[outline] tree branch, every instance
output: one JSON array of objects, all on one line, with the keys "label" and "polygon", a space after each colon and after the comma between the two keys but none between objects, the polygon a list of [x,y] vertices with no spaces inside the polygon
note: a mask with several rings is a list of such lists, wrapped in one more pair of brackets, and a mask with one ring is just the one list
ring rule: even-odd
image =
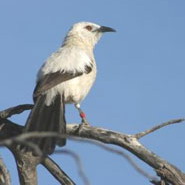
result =
[{"label": "tree branch", "polygon": [[5,119],[12,116],[12,115],[19,114],[26,110],[29,110],[33,108],[33,105],[31,104],[23,104],[21,105],[20,105],[6,109],[7,110],[0,111],[0,118]]},{"label": "tree branch", "polygon": [[19,149],[20,148],[16,146],[11,148],[11,151],[14,155],[17,166],[19,176],[20,184],[23,185],[37,185],[37,176],[36,167],[40,162],[41,158],[37,156],[33,156],[32,152],[25,152]]},{"label": "tree branch", "polygon": [[[102,148],[105,150],[116,154],[119,155],[128,161],[128,162],[137,172],[151,181],[159,182],[158,181],[160,180],[156,177],[151,175],[145,171],[138,165],[136,163],[130,156],[131,155],[129,155],[125,152],[109,146],[110,145],[105,145],[104,143],[93,140],[85,139],[80,138],[80,139],[76,140],[78,141],[78,140],[82,142],[93,144]],[[63,150],[62,151],[63,153]]]},{"label": "tree branch", "polygon": [[10,175],[2,159],[0,157],[0,184],[3,185],[11,185]]},{"label": "tree branch", "polygon": [[[41,155],[37,156],[33,155],[32,152],[26,152],[20,149],[19,144],[27,144],[29,148],[31,146],[23,139],[22,138],[25,134],[21,134],[24,127],[16,124],[12,122],[9,120],[0,118],[0,141],[2,144],[2,146],[7,146],[13,154],[15,158],[19,175],[19,177],[21,185],[35,185],[37,184],[37,180],[36,167],[39,163],[43,164],[43,166],[47,168],[50,173],[61,183],[65,185],[73,185],[75,184],[56,163],[49,158],[48,157],[43,159]],[[35,152],[35,148],[39,148],[36,145],[32,147]],[[4,185],[8,185],[10,184],[6,184]],[[18,139],[15,138],[17,137]]]},{"label": "tree branch", "polygon": [[[100,128],[87,126],[80,126],[77,124],[68,124],[67,127],[67,135],[69,136],[99,141],[107,144],[111,144],[119,146],[129,151],[133,154],[152,167],[157,172],[158,176],[160,176],[162,180],[161,182],[165,182],[165,184],[180,185],[185,185],[185,174],[183,173],[178,169],[174,166],[158,156],[143,146],[138,140],[138,138],[140,138],[150,133],[167,125],[175,123],[184,121],[184,119],[180,119],[176,120],[172,120],[159,125],[151,129],[141,133],[134,135],[129,135],[116,132]],[[55,133],[39,133],[39,136],[38,135],[38,133],[28,133],[27,136],[24,134],[17,136],[18,141],[20,138],[25,139],[31,137],[53,137],[61,138],[66,137]],[[6,134],[6,124],[5,122],[7,121],[7,126],[8,124],[10,128],[10,121],[6,120],[2,119],[1,118],[0,123],[1,132],[5,131]],[[17,127],[18,133],[20,130],[20,126],[14,125],[14,127]],[[16,136],[15,132],[13,136]],[[13,138],[15,142],[15,140],[17,138]],[[11,115],[13,114],[9,114],[7,115]],[[1,143],[3,142],[1,139]],[[1,135],[4,136],[4,134]]]},{"label": "tree branch", "polygon": [[72,156],[74,158],[78,168],[78,173],[81,178],[83,181],[85,185],[90,185],[89,179],[88,178],[85,173],[80,157],[74,152],[70,150],[66,150],[65,149],[61,150],[57,150],[56,149],[55,154],[62,154],[60,153],[65,154]]},{"label": "tree branch", "polygon": [[161,178],[174,185],[184,185],[185,183],[185,174],[183,173],[178,169],[177,168],[155,154],[143,146],[134,136],[130,135],[123,134],[104,129],[93,127],[82,127],[79,130],[77,125],[68,125],[67,128],[67,134],[71,136],[73,136],[91,139],[100,141],[104,143],[116,145],[128,150],[129,151],[145,162],[149,165],[154,168],[157,173]]},{"label": "tree branch", "polygon": [[55,177],[58,181],[66,185],[75,185],[75,184],[65,172],[50,158],[49,157],[45,158],[42,162],[42,165]]},{"label": "tree branch", "polygon": [[157,130],[162,128],[163,127],[173,124],[184,122],[185,120],[184,118],[180,118],[182,119],[176,119],[168,121],[153,127],[153,128],[147,130],[136,134],[134,136],[135,138],[140,139],[140,138],[145,136]]}]

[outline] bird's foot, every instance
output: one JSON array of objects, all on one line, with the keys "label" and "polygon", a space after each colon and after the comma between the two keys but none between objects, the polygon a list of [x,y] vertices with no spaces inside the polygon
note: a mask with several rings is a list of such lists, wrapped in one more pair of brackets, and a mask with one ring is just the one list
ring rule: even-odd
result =
[{"label": "bird's foot", "polygon": [[90,125],[86,118],[82,118],[81,124],[80,122],[78,129],[80,130],[78,131],[80,131],[87,127],[90,127]]},{"label": "bird's foot", "polygon": [[90,125],[86,118],[82,118],[82,123],[81,121],[82,126],[90,126]]}]

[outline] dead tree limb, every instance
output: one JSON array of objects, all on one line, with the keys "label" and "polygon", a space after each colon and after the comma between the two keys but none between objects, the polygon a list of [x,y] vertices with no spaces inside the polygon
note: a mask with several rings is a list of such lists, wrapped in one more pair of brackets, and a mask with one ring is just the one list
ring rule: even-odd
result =
[{"label": "dead tree limb", "polygon": [[[141,137],[154,131],[165,126],[176,122],[181,122],[185,120],[183,119],[177,119],[180,121],[175,121],[173,120],[162,124],[162,126],[158,126],[153,128],[148,131],[133,135],[124,134],[100,128],[88,126],[80,126],[77,124],[68,124],[67,127],[67,136],[87,139],[99,141],[103,143],[115,145],[119,146],[127,150],[139,158],[153,168],[161,179],[161,183],[176,185],[185,185],[185,174],[182,172],[176,167],[158,156],[145,147],[140,143],[138,139]],[[26,136],[21,135],[19,136],[20,132],[20,126],[16,126],[13,123],[13,127],[17,127],[18,132],[17,136],[22,138],[27,137],[52,137],[63,138],[62,136],[55,133],[35,133],[31,136],[30,135]],[[5,139],[9,139],[1,137],[1,133],[4,136],[3,132],[7,133],[6,126],[10,128],[10,121],[3,119],[1,119],[0,124],[1,131],[0,133],[0,137],[1,143],[3,142],[2,138]],[[14,111],[14,110],[11,110],[11,116]],[[16,136],[16,134],[13,135]],[[1,116],[1,111],[0,114]],[[9,137],[10,139],[10,134]]]},{"label": "dead tree limb", "polygon": [[21,105],[20,105],[6,109],[2,111],[0,111],[0,118],[5,119],[12,116],[12,115],[19,114],[26,110],[29,110],[33,108],[33,105],[31,104],[23,104]]},{"label": "dead tree limb", "polygon": [[[37,178],[36,167],[38,164],[42,164],[61,184],[66,185],[76,185],[59,166],[52,160],[48,157],[43,158],[42,156],[36,156],[31,153],[33,152],[30,152],[24,151],[20,149],[20,144],[29,144],[22,140],[22,141],[18,139],[19,140],[9,139],[21,136],[24,127],[17,124],[7,119],[3,118],[1,118],[1,115],[8,117],[19,112],[19,111],[14,109],[21,108],[22,109],[20,112],[24,111],[22,110],[23,106],[18,106],[13,109],[7,109],[8,111],[9,112],[3,111],[0,112],[0,142],[7,141],[1,146],[5,146],[8,147],[13,154],[16,162],[19,176],[19,180],[21,185],[37,185]],[[34,150],[35,148],[37,146],[34,146]],[[9,185],[8,183],[4,185]],[[27,106],[25,106],[26,108],[27,110]]]},{"label": "dead tree limb", "polygon": [[15,148],[11,148],[11,150],[14,155],[17,166],[19,176],[19,180],[21,185],[37,185],[37,177],[36,166],[40,163],[41,159],[40,157],[34,156],[33,156],[32,152],[25,152],[20,150],[19,147],[15,146]]},{"label": "dead tree limb", "polygon": [[70,150],[63,149],[61,150],[57,150],[56,149],[55,154],[66,154],[70,156],[72,156],[75,161],[77,165],[76,165],[78,168],[78,173],[81,178],[83,181],[85,185],[90,185],[90,182],[88,178],[85,173],[85,170],[84,169],[79,155],[78,155],[74,152]]},{"label": "dead tree limb", "polygon": [[67,130],[68,135],[73,136],[91,139],[100,141],[104,143],[117,145],[125,149],[126,149],[146,163],[152,167],[162,179],[167,180],[165,181],[174,185],[185,185],[185,174],[183,173],[177,168],[173,165],[169,163],[152,152],[141,144],[134,136],[130,135],[123,134],[99,128],[93,127],[83,127],[79,130],[77,125],[68,125]]},{"label": "dead tree limb", "polygon": [[75,185],[75,184],[70,178],[58,165],[58,164],[55,163],[51,158],[47,157],[48,158],[44,158],[42,162],[41,162],[44,167],[60,182],[65,185],[65,184],[70,185]]},{"label": "dead tree limb", "polygon": [[134,136],[135,138],[140,139],[140,138],[145,136],[157,130],[169,125],[174,124],[180,123],[184,121],[185,121],[185,119],[183,118],[179,119],[176,119],[165,122],[153,127],[153,128],[147,130],[136,134]]},{"label": "dead tree limb", "polygon": [[10,175],[2,159],[0,157],[0,184],[3,185],[11,185],[11,180]]}]

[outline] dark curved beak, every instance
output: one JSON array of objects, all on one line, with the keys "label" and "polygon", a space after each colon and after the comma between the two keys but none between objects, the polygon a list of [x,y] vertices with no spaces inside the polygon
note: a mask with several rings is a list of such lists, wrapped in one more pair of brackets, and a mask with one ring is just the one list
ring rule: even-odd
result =
[{"label": "dark curved beak", "polygon": [[116,32],[116,30],[112,28],[104,26],[102,26],[97,30],[100,32]]}]

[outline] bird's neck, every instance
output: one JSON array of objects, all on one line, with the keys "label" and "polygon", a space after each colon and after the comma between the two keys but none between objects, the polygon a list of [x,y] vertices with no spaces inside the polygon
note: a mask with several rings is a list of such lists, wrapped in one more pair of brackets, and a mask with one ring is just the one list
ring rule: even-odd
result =
[{"label": "bird's neck", "polygon": [[68,35],[65,39],[62,46],[69,47],[77,47],[87,52],[92,54],[94,49],[95,43],[96,45],[95,41],[94,41],[90,39],[88,41],[84,39],[81,37],[73,35]]}]

